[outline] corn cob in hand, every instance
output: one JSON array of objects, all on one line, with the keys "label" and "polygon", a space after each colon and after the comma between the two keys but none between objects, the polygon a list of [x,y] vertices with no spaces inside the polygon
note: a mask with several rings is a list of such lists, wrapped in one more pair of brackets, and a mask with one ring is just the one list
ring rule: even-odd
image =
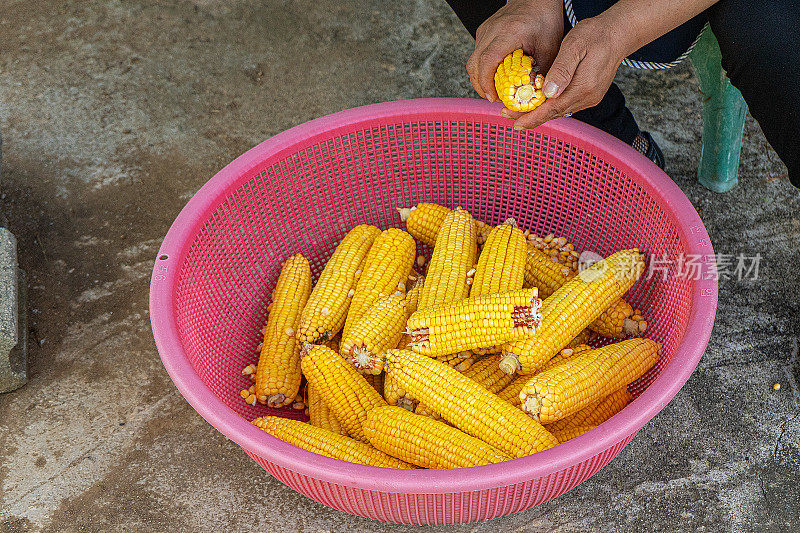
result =
[{"label": "corn cob in hand", "polygon": [[409,463],[426,468],[440,469],[447,468],[460,468],[490,464],[509,460],[510,457],[486,443],[444,423],[414,414],[400,407],[388,406],[374,409],[368,413],[364,426],[364,431],[370,442],[375,448]]},{"label": "corn cob in hand", "polygon": [[497,68],[494,76],[495,86],[497,94],[507,109],[524,113],[533,110],[546,100],[542,90],[544,78],[541,74],[536,74],[533,70],[534,61],[532,57],[524,54],[522,49],[518,49],[507,55]]},{"label": "corn cob in hand", "polygon": [[273,299],[264,335],[258,364],[255,374],[255,395],[259,402],[274,408],[292,404],[297,396],[301,380],[299,349],[296,337],[301,312],[310,295],[312,283],[310,265],[302,255],[296,254],[285,261],[272,294]]},{"label": "corn cob in hand", "polygon": [[536,420],[544,424],[549,424],[565,418],[635,381],[651,368],[659,360],[662,345],[651,340],[636,338],[627,340],[583,353],[578,357],[534,376],[521,390],[520,395],[523,410]]},{"label": "corn cob in hand", "polygon": [[349,232],[339,244],[321,274],[301,315],[298,338],[299,344],[323,344],[339,332],[343,327],[361,268],[373,242],[380,233],[378,228],[368,225],[358,225]]},{"label": "corn cob in hand", "polygon": [[459,429],[481,440],[514,458],[525,456],[557,445],[558,441],[537,422],[470,379],[449,366],[434,359],[406,350],[390,350],[385,353],[387,371],[405,388],[435,411],[441,414],[442,418]]},{"label": "corn cob in hand", "polygon": [[390,468],[398,468],[409,469],[415,467],[403,461],[382,452],[369,445],[331,431],[295,420],[272,416],[267,416],[254,419],[252,423],[266,432],[290,444],[321,455],[354,463]]},{"label": "corn cob in hand", "polygon": [[500,345],[506,342],[523,339],[534,334],[542,318],[539,310],[542,304],[537,297],[537,290],[533,288],[464,299],[448,305],[438,305],[422,309],[413,314],[407,322],[408,333],[411,337],[410,348],[419,353],[431,356],[439,356],[483,347]]}]

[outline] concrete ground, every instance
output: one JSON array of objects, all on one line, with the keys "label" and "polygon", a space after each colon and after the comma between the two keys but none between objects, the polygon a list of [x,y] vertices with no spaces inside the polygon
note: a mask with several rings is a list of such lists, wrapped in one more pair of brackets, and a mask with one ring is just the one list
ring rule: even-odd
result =
[{"label": "concrete ground", "polygon": [[[20,242],[20,262],[30,276],[31,380],[22,390],[0,396],[0,531],[336,531],[418,530],[410,527],[391,527],[326,508],[276,482],[191,409],[168,379],[154,347],[146,308],[149,275],[158,245],[174,217],[196,190],[224,164],[267,137],[317,116],[367,103],[412,97],[473,96],[463,69],[472,42],[442,0],[405,2],[313,0],[283,1],[206,0],[159,2],[5,0],[0,10],[0,122],[5,142],[2,206]],[[800,195],[785,179],[785,170],[752,119],[746,128],[739,187],[725,196],[708,192],[694,181],[700,146],[700,96],[689,66],[662,73],[621,72],[619,78],[637,117],[658,138],[668,158],[667,171],[696,205],[719,253],[762,254],[759,280],[722,282],[717,322],[710,345],[695,374],[675,398],[606,469],[566,495],[532,510],[486,523],[449,528],[454,531],[782,531],[800,529],[800,409],[798,378]]]}]

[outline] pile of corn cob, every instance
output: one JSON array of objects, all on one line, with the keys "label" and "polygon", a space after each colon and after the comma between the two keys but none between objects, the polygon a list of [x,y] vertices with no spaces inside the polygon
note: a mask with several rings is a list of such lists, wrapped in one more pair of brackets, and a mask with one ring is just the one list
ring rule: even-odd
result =
[{"label": "pile of corn cob", "polygon": [[[583,434],[620,411],[632,399],[626,387],[650,369],[660,357],[661,345],[641,337],[647,326],[642,318],[622,297],[643,272],[643,259],[637,249],[620,251],[578,273],[578,254],[567,240],[549,235],[542,238],[522,231],[512,218],[495,228],[475,220],[467,211],[426,203],[398,211],[407,231],[360,225],[352,229],[337,247],[312,290],[310,263],[298,253],[284,263],[275,287],[257,366],[251,365],[244,370],[255,382],[241,397],[273,407],[308,407],[309,423],[272,416],[259,417],[252,423],[280,439],[313,452],[346,461],[392,468],[455,468],[489,464],[529,455]],[[415,239],[434,248],[424,277],[412,268],[424,263],[417,258]],[[595,349],[587,344],[600,335],[618,341]]]}]

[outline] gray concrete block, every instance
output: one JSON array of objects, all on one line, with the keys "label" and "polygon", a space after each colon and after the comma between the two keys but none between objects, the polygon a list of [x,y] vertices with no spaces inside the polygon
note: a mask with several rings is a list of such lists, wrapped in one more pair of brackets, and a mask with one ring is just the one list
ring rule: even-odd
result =
[{"label": "gray concrete block", "polygon": [[0,228],[0,392],[6,392],[17,389],[27,381],[27,366],[26,337],[27,329],[25,318],[25,288],[24,277],[17,264],[16,240],[13,234],[5,228]]}]

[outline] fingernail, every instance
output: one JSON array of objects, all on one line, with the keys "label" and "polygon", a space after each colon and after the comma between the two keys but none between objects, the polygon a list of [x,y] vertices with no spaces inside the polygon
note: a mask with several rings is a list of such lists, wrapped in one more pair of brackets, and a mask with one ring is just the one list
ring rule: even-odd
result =
[{"label": "fingernail", "polygon": [[559,91],[559,88],[557,84],[549,80],[545,85],[543,91],[545,97],[550,98],[557,96]]},{"label": "fingernail", "polygon": [[510,117],[508,113],[507,108],[506,110],[505,108],[501,110],[500,114],[505,118],[510,118]]},{"label": "fingernail", "polygon": [[513,129],[519,131],[524,129],[524,127],[519,125],[514,125]]},{"label": "fingernail", "polygon": [[494,103],[496,100],[494,96],[488,95],[487,94],[487,99],[490,103]]}]

